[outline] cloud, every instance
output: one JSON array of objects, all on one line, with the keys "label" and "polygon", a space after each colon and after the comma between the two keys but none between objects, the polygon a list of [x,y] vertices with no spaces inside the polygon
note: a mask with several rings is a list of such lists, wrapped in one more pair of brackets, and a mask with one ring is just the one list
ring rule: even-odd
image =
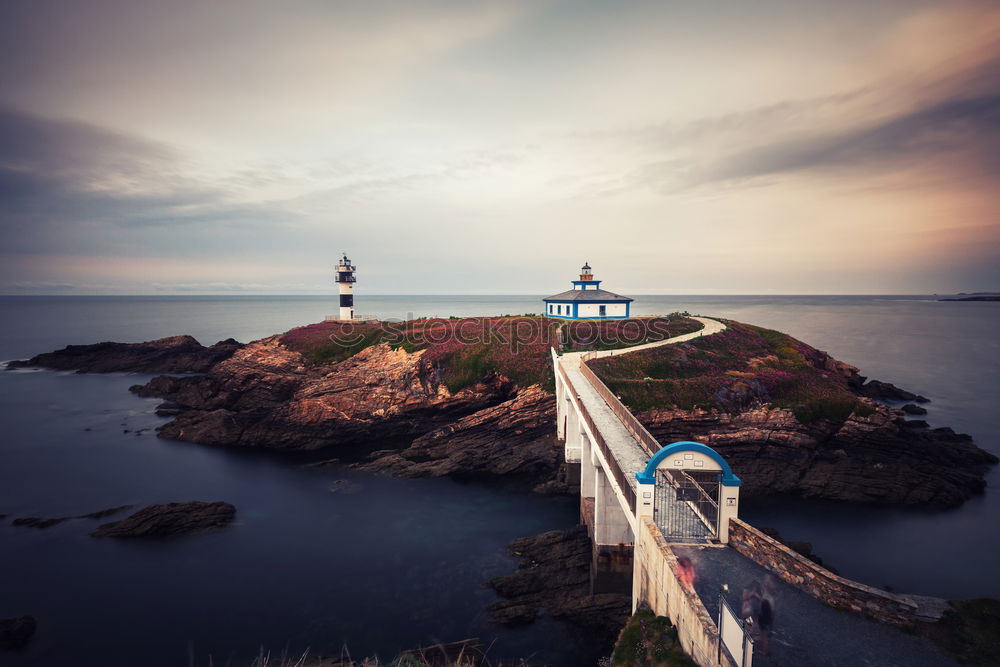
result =
[{"label": "cloud", "polygon": [[[330,256],[343,248],[365,262],[366,280],[382,289],[496,289],[495,276],[514,255],[523,263],[503,288],[526,291],[559,276],[566,256],[605,254],[604,265],[647,289],[671,285],[670,269],[701,277],[700,266],[713,266],[719,280],[747,289],[747,276],[761,275],[762,290],[778,282],[759,265],[778,266],[806,290],[803,267],[847,266],[860,251],[853,240],[865,233],[865,261],[882,267],[900,255],[899,237],[922,237],[945,221],[992,226],[995,197],[985,190],[997,175],[998,13],[965,3],[809,2],[794,8],[782,0],[764,0],[750,8],[678,3],[616,5],[418,0],[413,3],[276,3],[263,0],[158,3],[141,0],[38,0],[13,4],[0,25],[0,258],[9,283],[123,285],[168,291],[257,289],[297,283],[327,285]],[[943,261],[930,247],[921,264]]]},{"label": "cloud", "polygon": [[865,127],[841,133],[827,133],[754,149],[731,157],[697,175],[702,182],[744,179],[789,172],[838,169],[865,169],[919,162],[928,165],[943,155],[958,155],[968,160],[969,171],[981,178],[994,179],[1000,174],[1000,93],[977,97],[945,101]]},{"label": "cloud", "polygon": [[180,251],[197,254],[226,243],[235,248],[246,242],[233,232],[252,231],[266,237],[269,227],[297,218],[295,212],[272,203],[239,201],[240,187],[193,178],[186,172],[190,168],[178,150],[166,145],[76,121],[58,120],[5,108],[0,110],[0,230],[4,238],[3,253],[105,252],[111,254],[169,254]]},{"label": "cloud", "polygon": [[113,221],[126,219],[154,208],[179,208],[219,201],[221,193],[182,176],[179,171],[179,155],[167,146],[118,133],[86,123],[53,119],[0,107],[0,221],[10,241],[16,229],[31,225],[48,225],[101,217]]}]

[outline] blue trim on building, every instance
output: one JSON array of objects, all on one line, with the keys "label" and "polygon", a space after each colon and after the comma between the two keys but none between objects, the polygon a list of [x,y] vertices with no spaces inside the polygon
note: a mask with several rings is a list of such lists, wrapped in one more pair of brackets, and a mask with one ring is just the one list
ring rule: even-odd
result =
[{"label": "blue trim on building", "polygon": [[578,300],[557,300],[543,299],[543,302],[555,304],[564,303],[576,303],[599,304],[625,303],[630,305],[631,301],[628,299],[611,299],[576,301]]},{"label": "blue trim on building", "polygon": [[603,281],[597,280],[575,280],[571,281],[573,285],[578,286],[583,286],[583,289],[586,289],[588,285],[592,285],[596,289],[600,289],[600,283]]},{"label": "blue trim on building", "polygon": [[722,456],[710,447],[701,443],[690,441],[678,441],[663,447],[650,459],[644,471],[635,475],[639,484],[655,484],[655,472],[660,463],[673,454],[686,451],[698,452],[706,455],[721,466],[720,480],[723,486],[736,487],[741,486],[741,481],[732,471],[729,465]]},{"label": "blue trim on building", "polygon": [[[545,307],[545,316],[550,318],[570,320],[618,320],[630,317],[631,300],[627,299],[614,299],[594,301],[558,300],[544,299]],[[626,306],[625,315],[612,315],[579,317],[579,309],[581,304],[599,305],[622,304],[623,302]],[[566,306],[566,312],[560,313],[549,313],[549,305]]]}]

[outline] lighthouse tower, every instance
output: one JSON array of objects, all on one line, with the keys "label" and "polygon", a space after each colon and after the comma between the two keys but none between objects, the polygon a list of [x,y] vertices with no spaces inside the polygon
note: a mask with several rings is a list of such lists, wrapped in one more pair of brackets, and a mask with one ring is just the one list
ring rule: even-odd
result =
[{"label": "lighthouse tower", "polygon": [[339,320],[353,320],[355,316],[353,296],[353,288],[356,281],[355,273],[357,268],[350,261],[345,252],[336,269],[336,274],[335,281],[339,287]]},{"label": "lighthouse tower", "polygon": [[542,299],[546,305],[545,313],[548,317],[560,319],[623,319],[629,317],[632,298],[601,289],[602,280],[595,280],[592,268],[586,262],[581,268],[578,280],[571,281],[573,289]]}]

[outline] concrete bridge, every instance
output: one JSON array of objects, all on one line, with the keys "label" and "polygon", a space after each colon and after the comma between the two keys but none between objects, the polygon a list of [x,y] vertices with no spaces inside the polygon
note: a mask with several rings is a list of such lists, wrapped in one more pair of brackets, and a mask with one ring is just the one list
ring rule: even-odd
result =
[{"label": "concrete bridge", "polygon": [[[579,475],[581,516],[594,543],[592,593],[632,590],[633,608],[646,603],[656,614],[670,617],[685,651],[702,667],[766,665],[841,665],[848,664],[913,665],[954,664],[925,639],[901,631],[920,621],[936,621],[948,606],[943,600],[893,594],[836,576],[738,519],[741,482],[722,456],[708,446],[695,442],[659,443],[589,368],[588,360],[682,342],[724,331],[726,325],[713,319],[696,317],[704,326],[700,331],[653,343],[618,350],[560,354],[552,350],[557,400],[557,427],[571,475]],[[770,642],[742,618],[742,591],[765,581],[778,618]],[[844,643],[844,637],[860,637],[857,643]]]}]

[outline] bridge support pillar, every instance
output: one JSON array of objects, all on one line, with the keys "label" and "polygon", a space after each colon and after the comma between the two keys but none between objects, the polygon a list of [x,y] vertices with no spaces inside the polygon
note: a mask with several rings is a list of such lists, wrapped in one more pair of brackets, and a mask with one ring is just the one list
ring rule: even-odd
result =
[{"label": "bridge support pillar", "polygon": [[602,593],[630,593],[632,584],[633,552],[633,536],[630,524],[603,469],[599,466],[595,466],[593,475],[594,485],[594,521],[592,537],[593,545],[593,558],[591,570],[591,592],[595,594]]},{"label": "bridge support pillar", "polygon": [[589,438],[586,433],[581,433],[581,438],[580,459],[581,463],[580,472],[580,484],[581,496],[585,498],[595,498],[595,468],[596,468],[594,459],[593,446]]},{"label": "bridge support pillar", "polygon": [[566,424],[567,414],[570,408],[567,395],[567,389],[565,384],[557,372],[555,376],[556,398],[556,412],[557,438],[560,440],[565,440],[566,434]]},{"label": "bridge support pillar", "polygon": [[594,539],[595,544],[604,545],[631,544],[633,540],[631,525],[616,496],[614,489],[603,468],[595,467],[595,516]]},{"label": "bridge support pillar", "polygon": [[581,434],[580,417],[576,407],[568,401],[567,406],[567,418],[565,421],[565,460],[567,464],[579,464],[581,457]]}]

